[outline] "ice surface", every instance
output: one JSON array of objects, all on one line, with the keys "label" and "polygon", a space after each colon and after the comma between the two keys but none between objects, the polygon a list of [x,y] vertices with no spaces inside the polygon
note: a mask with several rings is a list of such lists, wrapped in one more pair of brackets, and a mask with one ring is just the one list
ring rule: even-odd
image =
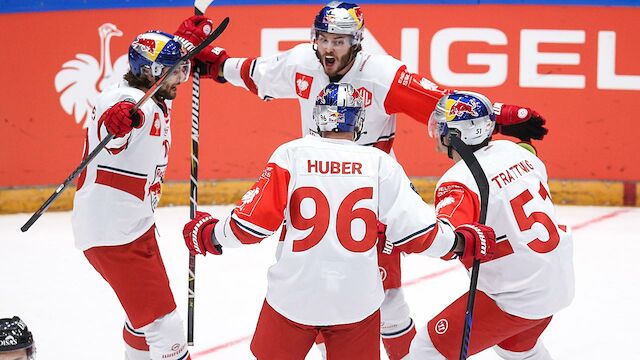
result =
[{"label": "ice surface", "polygon": [[[123,347],[121,337],[124,314],[115,296],[104,281],[74,247],[69,212],[47,213],[26,233],[21,233],[19,228],[31,214],[5,215],[0,217],[0,317],[20,315],[35,335],[39,360],[80,359],[105,360],[122,359]],[[633,357],[635,341],[639,340],[640,300],[640,237],[635,227],[640,221],[640,208],[585,207],[558,207],[560,219],[574,227],[576,283],[576,297],[572,305],[555,316],[542,338],[555,359],[620,359]],[[196,275],[195,345],[191,351],[194,359],[250,359],[249,343],[266,290],[266,270],[275,260],[276,239],[267,239],[262,244],[227,250],[223,256],[198,257]],[[414,320],[420,328],[435,314],[468,289],[469,280],[461,264],[412,255],[403,259],[403,281],[408,284],[405,290]],[[186,321],[188,254],[182,240],[181,229],[189,214],[187,206],[157,209],[157,223],[160,234],[159,242],[179,310]],[[199,210],[211,211],[219,217],[227,216],[231,206],[204,207]],[[471,359],[498,359],[493,350],[487,350]],[[319,353],[313,348],[307,359],[320,359]]]}]

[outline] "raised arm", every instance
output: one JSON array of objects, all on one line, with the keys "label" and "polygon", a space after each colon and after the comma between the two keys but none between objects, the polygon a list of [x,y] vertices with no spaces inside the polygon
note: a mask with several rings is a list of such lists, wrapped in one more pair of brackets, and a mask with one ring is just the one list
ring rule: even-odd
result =
[{"label": "raised arm", "polygon": [[[208,46],[195,58],[205,65],[201,74],[202,78],[210,78],[222,83],[228,82],[235,86],[245,88],[265,100],[276,98],[295,98],[294,76],[290,64],[290,57],[293,50],[286,51],[272,56],[264,57],[233,58],[228,55],[226,50],[219,47]],[[201,43],[213,27],[213,20],[203,16],[193,16],[183,21],[174,35],[184,43],[195,45]]]},{"label": "raised arm", "polygon": [[[456,90],[442,88],[420,75],[407,71],[406,66],[402,66],[398,70],[385,101],[385,108],[388,114],[403,113],[422,123],[426,124],[439,99],[443,96]],[[494,109],[496,116],[496,132],[517,138],[528,143],[531,139],[541,140],[549,131],[545,126],[546,120],[536,111],[526,107],[499,103],[494,103]]]}]

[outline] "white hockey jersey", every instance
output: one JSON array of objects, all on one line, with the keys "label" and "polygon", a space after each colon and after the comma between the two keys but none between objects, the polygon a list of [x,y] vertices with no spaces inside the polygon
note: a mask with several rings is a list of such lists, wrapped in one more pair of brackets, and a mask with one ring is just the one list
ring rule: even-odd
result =
[{"label": "white hockey jersey", "polygon": [[[496,231],[497,245],[494,259],[481,264],[477,287],[494,300],[501,309],[513,315],[529,319],[539,319],[547,317],[569,305],[574,296],[573,245],[570,230],[559,222],[550,196],[545,165],[536,156],[514,143],[506,140],[491,141],[488,146],[476,151],[475,154],[489,181],[490,189],[486,223]],[[458,161],[440,180],[437,186],[435,200],[437,217],[451,222],[454,226],[479,220],[479,191],[471,173],[463,161]],[[470,268],[471,262],[464,264]]]},{"label": "white hockey jersey", "polygon": [[[171,101],[166,101],[163,107],[150,98],[140,109],[145,114],[141,127],[122,138],[116,138],[109,142],[106,149],[99,153],[94,160],[90,162],[79,178],[73,206],[72,221],[76,247],[83,251],[92,247],[121,245],[131,242],[147,231],[154,223],[154,211],[160,199],[161,186],[168,162],[168,155],[171,144],[170,117]],[[106,128],[99,121],[102,114],[110,107],[119,101],[130,99],[136,103],[145,93],[124,83],[102,93],[97,99],[87,129],[84,152],[84,158],[107,134]]]},{"label": "white hockey jersey", "polygon": [[[361,137],[357,142],[360,145],[373,145],[389,153],[395,136],[396,126],[396,113],[404,113],[421,122],[426,123],[437,102],[448,90],[440,89],[432,82],[418,75],[410,73],[401,62],[388,55],[369,54],[360,50],[353,65],[339,82],[349,83],[360,92],[365,101],[366,119]],[[231,84],[248,89],[263,99],[280,98],[296,98],[300,104],[303,135],[317,133],[317,127],[312,117],[316,96],[330,81],[310,44],[300,44],[289,50],[273,56],[254,58],[229,58],[224,65],[224,76]]]},{"label": "white hockey jersey", "polygon": [[387,154],[377,149],[359,146],[352,141],[329,139],[309,135],[280,146],[273,154],[258,181],[244,196],[230,215],[216,224],[214,231],[215,238],[224,247],[237,247],[258,242],[271,235],[285,222],[282,235],[282,251],[277,261],[268,271],[268,287],[266,300],[278,313],[296,322],[309,325],[331,325],[358,322],[379,309],[384,296],[377,260],[377,219],[388,225],[386,237],[407,252],[417,252],[436,257],[443,256],[453,247],[455,237],[451,226],[436,221],[434,211],[413,191],[408,178],[398,163]]}]

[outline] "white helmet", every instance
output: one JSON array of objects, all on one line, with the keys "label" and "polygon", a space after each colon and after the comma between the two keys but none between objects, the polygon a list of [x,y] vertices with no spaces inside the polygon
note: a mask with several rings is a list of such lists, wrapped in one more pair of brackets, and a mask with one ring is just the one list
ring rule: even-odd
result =
[{"label": "white helmet", "polygon": [[460,91],[442,97],[438,102],[435,109],[430,116],[428,128],[430,137],[440,137],[441,142],[453,131],[457,132],[461,140],[468,145],[478,145],[492,136],[495,125],[495,116],[492,105],[488,98],[478,93],[466,91]]},{"label": "white helmet", "polygon": [[312,30],[312,43],[317,38],[318,32],[325,32],[335,34],[349,35],[352,37],[351,44],[353,46],[360,44],[363,36],[364,26],[364,16],[358,4],[333,1],[322,8],[316,16]]},{"label": "white helmet", "polygon": [[364,103],[361,95],[351,84],[345,83],[329,83],[317,96],[313,114],[314,121],[315,121],[319,132],[323,131],[336,132],[355,132],[354,140],[358,139],[362,130],[364,119]]}]

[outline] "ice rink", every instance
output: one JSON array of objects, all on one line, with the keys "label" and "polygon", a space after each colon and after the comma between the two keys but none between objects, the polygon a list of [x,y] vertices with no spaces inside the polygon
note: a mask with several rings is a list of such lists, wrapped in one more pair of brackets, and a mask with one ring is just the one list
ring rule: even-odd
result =
[{"label": "ice rink", "polygon": [[[47,213],[26,233],[21,233],[19,228],[31,214],[0,215],[0,317],[21,316],[34,334],[39,360],[81,359],[100,360],[123,359],[123,347],[121,337],[124,314],[110,288],[74,247],[69,212]],[[640,339],[640,266],[637,258],[640,253],[640,237],[635,226],[640,224],[640,208],[587,207],[558,207],[560,220],[573,227],[575,244],[576,296],[572,305],[555,316],[542,338],[555,359],[640,359],[634,343]],[[266,270],[275,260],[276,239],[271,238],[258,245],[229,250],[222,256],[198,257],[197,265],[195,325],[195,345],[191,350],[193,359],[251,359],[249,344],[266,289]],[[404,258],[403,269],[406,296],[411,307],[412,315],[419,328],[451,301],[468,289],[469,280],[460,262],[449,262],[413,255]],[[182,240],[181,229],[189,214],[188,207],[159,208],[157,212],[157,223],[160,234],[159,242],[177,303],[186,325],[188,254]],[[204,207],[200,210],[211,211],[219,217],[226,216],[231,206]],[[476,355],[473,359],[498,359],[492,349]],[[319,353],[313,348],[307,359],[320,359]]]}]

